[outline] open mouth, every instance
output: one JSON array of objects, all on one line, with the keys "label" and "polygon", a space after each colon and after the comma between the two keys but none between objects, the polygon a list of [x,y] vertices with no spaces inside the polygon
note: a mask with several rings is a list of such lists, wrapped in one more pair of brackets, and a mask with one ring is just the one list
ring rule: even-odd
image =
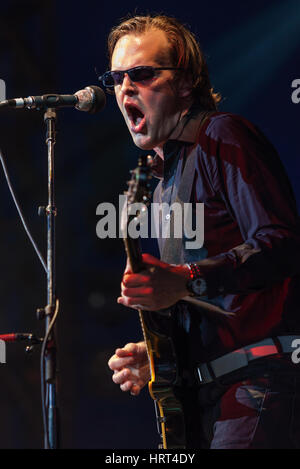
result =
[{"label": "open mouth", "polygon": [[132,103],[129,103],[125,105],[125,109],[130,122],[131,128],[134,132],[139,132],[143,127],[145,123],[145,116],[143,112],[136,105]]}]

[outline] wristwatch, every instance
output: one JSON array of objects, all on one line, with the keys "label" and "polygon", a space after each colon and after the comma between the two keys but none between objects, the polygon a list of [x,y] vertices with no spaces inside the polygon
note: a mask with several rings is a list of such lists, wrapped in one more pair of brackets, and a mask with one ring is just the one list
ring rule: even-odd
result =
[{"label": "wristwatch", "polygon": [[198,265],[193,263],[187,263],[189,264],[185,264],[189,267],[190,271],[190,277],[188,281],[187,282],[186,287],[190,294],[190,296],[205,296],[207,289],[207,285],[205,280]]}]

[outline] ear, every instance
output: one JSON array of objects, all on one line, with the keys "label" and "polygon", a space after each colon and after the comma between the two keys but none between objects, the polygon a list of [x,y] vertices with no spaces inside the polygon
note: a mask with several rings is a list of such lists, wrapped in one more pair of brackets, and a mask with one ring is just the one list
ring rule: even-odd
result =
[{"label": "ear", "polygon": [[183,79],[182,77],[178,82],[177,87],[177,92],[179,97],[182,98],[187,98],[191,96],[193,87],[192,86],[192,81],[190,77],[191,76],[186,75]]},{"label": "ear", "polygon": [[191,96],[192,91],[192,87],[190,86],[188,87],[187,86],[179,88],[178,93],[179,97],[182,98],[187,98]]}]

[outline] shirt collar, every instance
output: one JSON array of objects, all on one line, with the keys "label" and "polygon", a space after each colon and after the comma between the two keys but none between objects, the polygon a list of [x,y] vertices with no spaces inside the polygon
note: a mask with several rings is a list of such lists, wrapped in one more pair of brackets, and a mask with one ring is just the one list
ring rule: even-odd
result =
[{"label": "shirt collar", "polygon": [[168,140],[164,146],[164,160],[157,154],[153,157],[152,164],[152,172],[155,177],[162,179],[164,172],[164,161],[166,162],[172,155],[176,149],[180,150],[184,145],[190,145],[195,143],[197,139],[198,131],[201,120],[201,116],[200,111],[195,115],[188,115],[183,119],[187,119],[187,123],[183,122],[183,126],[184,126],[182,131],[176,140]]}]

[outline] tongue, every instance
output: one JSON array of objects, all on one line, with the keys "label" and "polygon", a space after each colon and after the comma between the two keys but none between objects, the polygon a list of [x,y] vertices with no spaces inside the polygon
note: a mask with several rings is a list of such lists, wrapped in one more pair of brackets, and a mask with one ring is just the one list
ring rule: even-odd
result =
[{"label": "tongue", "polygon": [[136,121],[135,119],[135,124],[136,126],[139,125],[143,118],[139,116],[140,117],[137,117]]}]

